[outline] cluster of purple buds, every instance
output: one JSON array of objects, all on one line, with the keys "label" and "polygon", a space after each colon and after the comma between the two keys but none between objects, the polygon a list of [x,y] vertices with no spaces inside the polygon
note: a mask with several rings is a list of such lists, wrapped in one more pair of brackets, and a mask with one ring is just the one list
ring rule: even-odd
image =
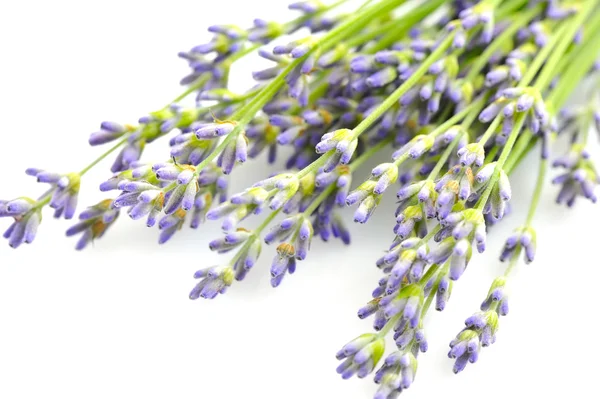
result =
[{"label": "cluster of purple buds", "polygon": [[[471,30],[478,26],[482,26],[482,30],[480,34],[481,40],[484,43],[489,43],[492,39],[494,35],[494,8],[485,2],[480,2],[474,6],[466,9],[459,13],[459,17],[462,28],[466,30]],[[461,40],[460,43],[464,43],[467,40]],[[457,41],[455,38],[455,44]]]},{"label": "cluster of purple buds", "polygon": [[508,176],[505,171],[501,169],[497,171],[498,166],[494,161],[480,169],[475,178],[477,185],[484,186],[491,183],[490,180],[497,172],[498,175],[498,181],[492,188],[490,197],[484,208],[484,214],[490,214],[497,220],[502,219],[507,211],[508,204],[512,196],[512,190]]},{"label": "cluster of purple buds", "polygon": [[429,247],[423,243],[421,239],[415,237],[407,239],[391,247],[388,252],[377,261],[376,265],[385,273],[390,275],[385,281],[385,285],[381,285],[373,294],[375,298],[383,294],[390,295],[399,290],[404,280],[413,283],[417,283],[421,278],[425,268],[428,264]]},{"label": "cluster of purple buds", "polygon": [[253,214],[260,214],[267,204],[272,211],[282,210],[286,213],[290,213],[299,208],[302,210],[306,208],[314,191],[314,174],[308,174],[300,178],[294,173],[282,173],[258,182],[252,187],[230,197],[230,201],[225,201],[215,208],[209,211],[206,216],[210,220],[224,218],[222,228],[226,231],[233,229],[238,223]]},{"label": "cluster of purple buds", "polygon": [[536,249],[536,232],[532,227],[524,226],[516,229],[506,240],[504,247],[500,256],[500,260],[504,262],[509,259],[514,255],[518,255],[522,249],[524,251],[524,257],[527,264],[534,260]]},{"label": "cluster of purple buds", "polygon": [[375,394],[374,399],[391,399],[395,398],[404,390],[409,388],[412,384],[416,375],[418,364],[416,355],[409,351],[395,351],[386,357],[382,366],[375,374],[374,380],[379,386]]},{"label": "cluster of purple buds", "polygon": [[323,167],[323,172],[330,172],[340,163],[344,165],[348,164],[351,160],[354,153],[358,145],[358,140],[350,129],[342,129],[328,133],[322,136],[321,140],[315,147],[316,152],[319,154],[329,153],[329,157],[326,163]]},{"label": "cluster of purple buds", "polygon": [[82,250],[91,242],[102,237],[107,230],[116,220],[120,211],[112,207],[113,199],[106,199],[93,206],[89,207],[79,214],[80,221],[71,227],[66,231],[66,235],[70,237],[78,234],[82,234],[76,245],[76,250]]},{"label": "cluster of purple buds", "polygon": [[61,174],[47,171],[35,168],[30,168],[25,171],[27,175],[36,177],[38,182],[45,183],[49,183],[51,187],[47,195],[51,195],[49,203],[50,207],[55,209],[54,215],[57,219],[62,216],[66,219],[71,219],[74,215],[76,211],[78,195],[79,193],[81,176],[77,173]]},{"label": "cluster of purple buds", "polygon": [[487,295],[480,307],[481,311],[474,314],[465,321],[465,327],[450,344],[451,349],[448,355],[450,358],[455,359],[454,372],[458,373],[464,369],[468,363],[475,363],[478,359],[481,347],[486,347],[494,343],[496,339],[496,333],[498,329],[499,317],[507,315],[509,310],[506,288],[506,277],[497,277],[492,283]]},{"label": "cluster of purple buds", "polygon": [[600,177],[593,163],[589,158],[589,154],[582,146],[576,143],[571,146],[570,150],[566,155],[555,160],[552,166],[565,168],[566,172],[556,177],[551,182],[562,186],[557,197],[557,203],[565,203],[569,206],[573,206],[577,197],[581,196],[595,203],[597,199],[595,192],[596,187],[600,184]]},{"label": "cluster of purple buds", "polygon": [[506,141],[508,137],[514,130],[517,118],[526,118],[528,128],[535,134],[540,133],[546,137],[551,131],[555,131],[556,126],[551,126],[553,121],[539,92],[532,88],[527,87],[525,88],[509,88],[501,91],[501,96],[484,109],[479,116],[479,120],[483,123],[488,123],[497,117],[501,117],[503,121],[502,127],[496,138],[497,145],[503,145]]},{"label": "cluster of purple buds", "polygon": [[336,353],[336,358],[343,362],[337,367],[336,371],[346,380],[356,374],[359,378],[363,378],[372,372],[379,362],[383,355],[385,350],[385,342],[383,338],[377,334],[372,333],[368,333],[359,336],[345,345],[341,350]]},{"label": "cluster of purple buds", "polygon": [[296,264],[296,260],[304,260],[308,253],[314,233],[312,223],[304,216],[302,214],[287,218],[274,227],[265,235],[264,239],[267,245],[277,241],[282,242],[277,248],[277,253],[271,265],[271,284],[275,287],[279,285],[287,271],[291,274],[295,271]]},{"label": "cluster of purple buds", "polygon": [[193,300],[197,299],[201,297],[207,299],[214,299],[219,294],[224,294],[235,278],[236,273],[231,266],[215,266],[208,268],[199,270],[194,274],[194,278],[200,280],[190,293],[189,298]]},{"label": "cluster of purple buds", "polygon": [[468,318],[465,322],[466,327],[460,332],[454,340],[450,342],[450,349],[448,356],[455,360],[453,371],[457,373],[461,372],[469,362],[474,363],[478,360],[481,347],[485,347],[490,345],[495,342],[498,325],[498,313],[494,310],[488,310],[479,312]]},{"label": "cluster of purple buds", "polygon": [[21,197],[10,201],[0,200],[0,217],[10,217],[14,219],[13,223],[9,227],[2,236],[7,239],[10,247],[15,248],[19,247],[23,243],[32,243],[36,237],[37,230],[42,218],[40,207],[37,206],[37,202],[29,198]]},{"label": "cluster of purple buds", "polygon": [[386,189],[397,181],[398,177],[398,166],[394,163],[385,163],[373,168],[370,179],[364,182],[348,195],[346,199],[346,205],[360,204],[354,215],[354,221],[361,223],[366,223],[381,200],[383,194]]},{"label": "cluster of purple buds", "polygon": [[506,290],[506,277],[497,277],[492,283],[486,298],[482,303],[480,307],[481,311],[495,310],[499,316],[507,316],[509,309],[508,304],[508,300]]}]

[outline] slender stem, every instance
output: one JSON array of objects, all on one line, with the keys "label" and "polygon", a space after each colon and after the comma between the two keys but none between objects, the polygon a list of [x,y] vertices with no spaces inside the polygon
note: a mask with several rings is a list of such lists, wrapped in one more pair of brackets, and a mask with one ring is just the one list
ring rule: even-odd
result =
[{"label": "slender stem", "polygon": [[566,50],[573,40],[577,32],[581,27],[589,16],[589,13],[595,5],[596,1],[588,1],[585,8],[583,8],[569,24],[561,26],[555,37],[560,39],[553,50],[552,54],[548,58],[539,76],[536,80],[535,87],[540,91],[544,90],[551,80],[553,76],[555,67],[562,59]]},{"label": "slender stem", "polygon": [[[526,75],[522,78],[517,87],[522,88],[529,86],[537,74],[540,69],[544,64],[548,58],[551,54],[555,46],[560,40],[563,36],[568,26],[568,24],[563,23],[558,29],[550,38],[543,48],[539,52],[530,65],[527,69]],[[545,67],[544,70],[548,70]]]},{"label": "slender stem", "polygon": [[323,190],[311,203],[303,213],[304,216],[309,216],[313,214],[313,213],[328,196],[335,190],[336,186],[335,184],[331,184]]},{"label": "slender stem", "polygon": [[438,275],[424,304],[422,308],[421,315],[421,319],[425,319],[424,318],[428,312],[436,293],[440,283],[443,276],[447,274],[449,267],[450,262],[448,260],[444,265],[443,269],[441,271]]},{"label": "slender stem", "polygon": [[386,323],[383,328],[379,331],[378,336],[381,337],[385,337],[389,332],[402,316],[403,312],[400,312],[400,313],[390,318]]},{"label": "slender stem", "polygon": [[499,114],[500,115],[496,116],[483,135],[478,142],[483,145],[489,140],[496,131],[500,124],[502,120],[502,116]]},{"label": "slender stem", "polygon": [[281,88],[285,83],[285,77],[298,65],[305,59],[299,58],[290,63],[281,73],[266,86],[247,104],[232,115],[231,119],[235,120],[239,118],[235,127],[216,148],[212,153],[196,166],[196,171],[199,172],[209,163],[213,161],[226,147],[232,140],[236,139],[238,135],[242,132],[248,122],[253,118],[257,111],[265,105]]},{"label": "slender stem", "polygon": [[513,172],[516,167],[523,161],[525,157],[535,146],[537,141],[537,137],[532,135],[528,130],[523,136],[519,138],[519,141],[512,152],[510,158],[506,163],[504,169],[508,176]]},{"label": "slender stem", "polygon": [[507,141],[494,170],[494,173],[488,184],[475,209],[483,210],[490,196],[492,191],[499,179],[501,170],[506,161],[525,122],[525,114],[520,114],[514,127]]},{"label": "slender stem", "polygon": [[54,190],[50,190],[49,192],[39,199],[37,200],[32,209],[32,210],[36,210],[42,208],[50,202],[53,195]]},{"label": "slender stem", "polygon": [[486,157],[484,161],[484,164],[487,164],[493,161],[493,160],[496,156],[500,148],[499,146],[495,145],[486,155]]},{"label": "slender stem", "polygon": [[438,8],[446,2],[445,0],[436,0],[434,1],[429,1],[424,4],[417,6],[406,14],[399,17],[392,21],[392,29],[387,28],[387,29],[383,31],[388,33],[379,40],[373,46],[368,48],[365,52],[372,54],[387,48],[410,31],[411,27],[416,23],[435,11]]},{"label": "slender stem", "polygon": [[419,281],[419,285],[424,286],[435,274],[440,269],[441,265],[439,264],[433,264],[422,277]]},{"label": "slender stem", "polygon": [[[591,39],[580,46],[582,49],[570,63],[568,69],[563,73],[557,86],[546,100],[557,109],[561,107],[566,101],[571,92],[577,87],[577,83],[588,73],[598,56],[598,48],[600,48],[600,34],[596,33],[590,37]],[[595,21],[596,27],[590,27],[593,32],[600,29],[600,17]]]},{"label": "slender stem", "polygon": [[378,152],[393,140],[391,138],[387,138],[382,140],[364,152],[353,161],[349,166],[350,172],[354,172],[368,159],[373,155]]},{"label": "slender stem", "polygon": [[526,225],[530,226],[540,201],[541,195],[543,191],[548,164],[548,159],[541,159],[540,162],[538,174],[536,184],[532,198],[526,221]]},{"label": "slender stem", "polygon": [[520,256],[521,250],[521,246],[517,246],[516,250],[514,252],[511,256],[509,263],[509,264],[506,269],[504,275],[506,277],[508,277],[518,262]]},{"label": "slender stem", "polygon": [[178,103],[192,93],[199,89],[207,83],[210,78],[210,73],[204,73],[197,78],[193,83],[188,86],[186,90],[176,97],[170,102],[163,107],[162,110],[169,108],[173,104]]},{"label": "slender stem", "polygon": [[397,103],[399,99],[419,81],[427,72],[430,66],[440,58],[450,46],[456,32],[451,32],[429,56],[422,62],[417,70],[391,94],[381,104],[353,129],[353,138],[357,138],[385,113],[390,108]]},{"label": "slender stem", "polygon": [[231,260],[230,265],[235,264],[240,258],[244,254],[245,254],[255,241],[255,240],[260,239],[260,235],[264,230],[273,220],[277,216],[281,210],[281,208],[271,212],[263,222],[254,230],[252,235],[244,244]]},{"label": "slender stem", "polygon": [[112,147],[96,159],[91,163],[82,169],[79,173],[80,176],[82,176],[113,152],[118,149],[124,144],[127,142],[128,138],[129,137],[125,137]]},{"label": "slender stem", "polygon": [[[495,19],[499,20],[507,16],[511,15],[517,10],[529,2],[526,0],[510,0],[502,2],[502,4],[495,13]],[[538,12],[542,9],[539,4],[537,12]]]}]

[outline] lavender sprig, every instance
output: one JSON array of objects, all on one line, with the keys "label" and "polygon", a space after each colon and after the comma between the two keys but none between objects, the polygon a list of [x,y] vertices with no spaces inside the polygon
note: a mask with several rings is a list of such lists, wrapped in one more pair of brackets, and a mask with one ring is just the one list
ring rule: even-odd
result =
[{"label": "lavender sprig", "polygon": [[[600,128],[598,84],[590,84],[590,101],[582,106],[565,108],[568,96],[588,74],[593,81],[600,43],[600,13],[598,0],[531,2],[525,0],[464,2],[385,0],[367,1],[352,14],[331,13],[343,0],[329,6],[310,0],[289,5],[301,16],[286,23],[256,19],[249,29],[226,24],[210,26],[211,40],[179,55],[188,62],[192,72],[180,82],[188,88],[165,107],[128,126],[106,121],[89,139],[92,146],[115,141],[115,146],[78,173],[57,174],[31,168],[28,173],[51,186],[37,201],[24,197],[0,202],[0,215],[15,219],[5,235],[12,247],[33,241],[45,204],[55,208],[57,216],[73,217],[81,176],[114,151],[121,150],[112,166],[113,176],[100,185],[101,191],[119,190],[117,196],[86,209],[66,235],[82,234],[76,249],[81,249],[105,233],[123,209],[130,217],[159,228],[159,243],[167,243],[186,222],[194,228],[208,220],[221,219],[223,235],[210,242],[210,250],[234,254],[230,261],[214,266],[204,265],[193,275],[198,281],[188,297],[214,299],[256,268],[267,245],[276,245],[270,269],[271,285],[277,287],[308,258],[317,238],[338,238],[348,245],[352,240],[340,214],[341,207],[355,204],[354,221],[367,223],[386,194],[394,190],[399,204],[390,222],[394,234],[386,253],[375,262],[383,274],[367,303],[357,313],[361,319],[372,317],[375,332],[362,334],[344,346],[336,355],[340,362],[337,372],[344,378],[374,375],[377,399],[394,398],[414,383],[420,354],[427,351],[426,316],[432,305],[442,312],[477,252],[484,252],[490,228],[510,214],[514,169],[535,146],[540,145],[540,166],[527,220],[508,237],[499,259],[510,262],[505,273],[494,280],[478,312],[466,320],[465,327],[450,344],[455,373],[478,360],[482,348],[495,342],[500,316],[507,315],[511,272],[522,257],[528,264],[534,260],[538,240],[532,225],[549,165],[563,169],[552,181],[561,187],[556,201],[572,206],[580,196],[596,203],[600,178],[588,150],[590,127]],[[269,162],[288,152],[284,167],[236,194],[227,195],[228,176],[265,151]],[[234,93],[227,87],[232,64],[255,52],[272,65],[251,74],[257,84],[244,93]],[[145,146],[174,131],[164,162],[141,161]],[[386,147],[394,150],[390,160],[381,160],[365,182],[357,181],[355,170]],[[557,134],[570,136],[570,146],[561,157],[554,157],[551,144]],[[258,213],[267,216],[253,231],[241,226]],[[196,107],[186,108],[178,103],[195,92]],[[385,338],[392,334],[396,349],[385,356]],[[289,34],[307,32],[291,39]]]}]

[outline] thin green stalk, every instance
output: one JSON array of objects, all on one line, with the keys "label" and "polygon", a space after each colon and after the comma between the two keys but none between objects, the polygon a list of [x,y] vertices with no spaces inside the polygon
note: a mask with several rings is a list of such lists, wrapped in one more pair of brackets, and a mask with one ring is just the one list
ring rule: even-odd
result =
[{"label": "thin green stalk", "polygon": [[237,124],[231,133],[228,134],[222,142],[218,145],[214,151],[195,167],[197,172],[201,171],[206,165],[214,160],[226,147],[241,132],[254,116],[264,105],[271,98],[281,89],[285,83],[285,77],[298,65],[305,59],[303,57],[292,62],[274,79],[266,86],[247,104],[232,115],[231,119],[236,120]]},{"label": "thin green stalk", "polygon": [[444,0],[436,0],[434,1],[428,1],[424,4],[420,5],[393,21],[394,27],[390,30],[375,44],[367,49],[366,52],[372,54],[387,48],[410,31],[411,27],[417,22],[423,19],[447,2]]},{"label": "thin green stalk", "polygon": [[548,159],[541,159],[536,183],[526,221],[526,226],[530,226],[531,224],[537,208],[539,204],[545,181],[546,174],[548,166]]},{"label": "thin green stalk", "polygon": [[497,162],[493,175],[490,180],[476,207],[479,210],[483,210],[490,196],[493,189],[497,183],[500,177],[500,172],[509,156],[517,138],[525,122],[525,114],[520,114],[514,128],[509,137],[502,152],[498,161]]},{"label": "thin green stalk", "polygon": [[265,228],[269,226],[269,225],[278,214],[281,210],[281,208],[271,212],[267,217],[257,228],[253,230],[253,234],[243,245],[240,249],[230,261],[230,265],[234,265],[238,261],[242,255],[246,253],[247,251],[257,239],[260,239],[260,235]]},{"label": "thin green stalk", "polygon": [[478,142],[483,145],[489,140],[496,131],[500,124],[502,120],[502,117],[499,113],[499,115],[495,117],[491,124],[489,125],[484,134],[480,139]]},{"label": "thin green stalk", "polygon": [[311,203],[303,213],[303,215],[307,216],[307,217],[313,214],[313,213],[328,196],[334,191],[336,187],[335,184],[331,184],[321,192]]},{"label": "thin green stalk", "polygon": [[563,23],[558,29],[555,34],[553,34],[546,44],[539,52],[530,65],[527,69],[526,75],[522,78],[517,87],[522,88],[529,86],[550,55],[551,55],[554,48],[563,36],[568,26],[568,23]]},{"label": "thin green stalk", "polygon": [[[498,8],[494,16],[497,21],[505,17],[511,16],[519,9],[528,4],[528,0],[509,0],[503,2]],[[538,5],[538,7],[540,6],[542,5]]]},{"label": "thin green stalk", "polygon": [[422,277],[419,281],[419,285],[424,286],[435,274],[440,269],[441,265],[439,264],[435,264],[431,266],[430,266],[427,271]]},{"label": "thin green stalk", "polygon": [[447,274],[449,269],[450,261],[447,261],[444,265],[443,269],[441,271],[438,275],[432,287],[429,295],[423,306],[421,314],[421,319],[424,319],[432,303],[440,283],[443,276]]},{"label": "thin green stalk", "polygon": [[[600,34],[596,34],[581,45],[582,50],[577,55],[569,64],[567,70],[563,73],[557,86],[548,97],[547,101],[558,110],[566,102],[571,92],[575,89],[577,85],[589,71],[598,56],[598,50],[600,47]],[[596,29],[600,29],[600,17],[596,27],[591,27],[592,30]]]},{"label": "thin green stalk", "polygon": [[509,276],[514,268],[518,262],[520,255],[521,251],[521,247],[519,245],[511,256],[509,263],[509,264],[506,269],[504,275],[505,277],[509,277]]},{"label": "thin green stalk", "polygon": [[350,164],[349,168],[350,172],[356,171],[365,161],[388,145],[392,140],[391,138],[387,138],[374,145],[364,152],[359,156]]},{"label": "thin green stalk", "polygon": [[539,76],[536,80],[535,86],[540,92],[545,89],[547,85],[551,82],[556,67],[564,56],[564,54],[571,43],[577,32],[584,24],[585,20],[589,17],[589,14],[594,8],[596,1],[588,1],[585,7],[566,25],[561,26],[555,37],[561,38],[552,50],[552,53],[548,58]]},{"label": "thin green stalk", "polygon": [[126,135],[128,136],[124,138],[92,162],[81,170],[79,173],[80,176],[82,176],[104,159],[109,155],[126,143],[130,135]]}]

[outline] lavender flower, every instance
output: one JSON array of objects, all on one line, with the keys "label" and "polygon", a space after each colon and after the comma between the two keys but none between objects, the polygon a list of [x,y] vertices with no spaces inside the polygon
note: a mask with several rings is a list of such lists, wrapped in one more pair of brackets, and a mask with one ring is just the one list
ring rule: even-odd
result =
[{"label": "lavender flower", "polygon": [[113,199],[106,199],[93,206],[89,207],[79,214],[80,221],[71,227],[66,231],[66,235],[70,237],[78,234],[82,234],[76,245],[76,250],[82,250],[91,242],[102,237],[110,226],[115,222],[119,214],[119,210],[112,208]]}]

